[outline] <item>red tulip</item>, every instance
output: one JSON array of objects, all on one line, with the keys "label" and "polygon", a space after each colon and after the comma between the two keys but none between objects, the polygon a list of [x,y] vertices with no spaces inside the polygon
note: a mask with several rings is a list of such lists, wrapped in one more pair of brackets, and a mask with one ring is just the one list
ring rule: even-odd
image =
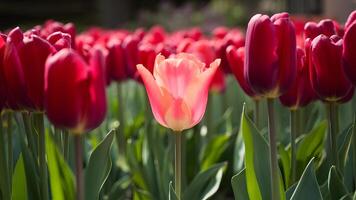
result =
[{"label": "red tulip", "polygon": [[73,50],[68,49],[64,49],[51,56],[47,59],[46,66],[45,101],[45,107],[48,118],[55,126],[68,129],[77,134],[83,133],[95,128],[98,127],[105,117],[106,111],[105,77],[104,67],[103,69],[104,61],[100,51],[93,49],[88,63],[77,53]]},{"label": "red tulip", "polygon": [[23,108],[29,108],[37,110],[43,110],[44,88],[44,74],[45,62],[49,54],[53,53],[57,50],[48,42],[37,35],[24,36],[19,28],[14,28],[9,34],[7,38],[7,42],[4,54],[4,69],[5,83],[8,90],[8,103],[10,107],[14,109]]},{"label": "red tulip", "polygon": [[309,77],[309,68],[308,64],[307,59],[303,50],[299,48],[297,50],[297,68],[298,70],[296,79],[292,86],[286,93],[281,96],[280,95],[280,100],[283,105],[288,107],[293,110],[295,110],[301,107],[303,107],[310,103],[314,98],[315,94],[312,88],[311,87],[311,83]]},{"label": "red tulip", "polygon": [[137,72],[136,66],[138,63],[138,47],[140,40],[137,36],[129,35],[131,36],[127,36],[123,42],[122,47],[123,45],[125,57],[128,76],[135,79],[137,78],[136,75],[137,77],[136,70]]},{"label": "red tulip", "polygon": [[343,41],[343,54],[344,70],[346,75],[351,82],[355,85],[356,85],[356,11],[354,11],[349,17],[345,25],[346,30],[345,33]]},{"label": "red tulip", "polygon": [[3,69],[3,57],[6,44],[6,36],[1,34],[0,35],[0,84],[0,113],[1,115],[1,111],[5,106],[7,94],[6,87],[4,83],[5,83],[5,79]]},{"label": "red tulip", "polygon": [[227,58],[229,62],[229,66],[231,67],[232,71],[240,86],[246,94],[255,99],[259,98],[256,94],[250,87],[250,86],[247,82],[244,75],[245,68],[244,64],[245,56],[245,49],[244,47],[236,48],[235,46],[231,45],[226,49],[226,52]]},{"label": "red tulip", "polygon": [[126,63],[125,54],[124,50],[122,46],[122,41],[117,39],[112,39],[107,43],[108,52],[107,69],[106,67],[107,73],[107,77],[109,80],[122,81],[126,80],[128,77],[128,75]]},{"label": "red tulip", "polygon": [[245,76],[247,81],[254,92],[258,95],[264,96],[268,98],[275,98],[286,92],[290,88],[294,81],[296,76],[296,37],[294,27],[289,18],[288,13],[281,13],[275,15],[270,18],[266,15],[258,14],[252,17],[248,25],[246,36],[245,56]]},{"label": "red tulip", "polygon": [[155,48],[153,45],[146,43],[144,43],[140,45],[138,49],[138,63],[143,65],[152,73],[153,73],[154,63],[157,53],[156,54]]},{"label": "red tulip", "polygon": [[336,30],[334,25],[334,21],[329,19],[323,19],[325,20],[321,20],[318,24],[314,22],[309,22],[305,24],[304,28],[305,38],[309,38],[313,39],[318,36],[318,35],[323,34],[329,37],[336,34]]},{"label": "red tulip", "polygon": [[180,131],[191,128],[201,121],[205,111],[207,102],[209,86],[220,61],[216,60],[211,64],[209,68],[205,68],[205,64],[199,61],[197,58],[190,54],[181,53],[167,59],[161,55],[157,55],[155,62],[154,71],[152,75],[143,65],[137,65],[138,71],[145,85],[154,116],[161,125],[176,131]]},{"label": "red tulip", "polygon": [[347,79],[343,71],[342,60],[342,44],[343,42],[341,38],[335,35],[328,37],[322,34],[317,37],[312,41],[311,46],[311,62],[310,77],[312,84],[312,86],[317,95],[324,101],[338,101],[347,95],[352,88],[351,83]]},{"label": "red tulip", "polygon": [[58,32],[54,32],[47,37],[47,41],[53,45],[56,49],[58,51],[64,48],[71,48],[71,40],[72,40],[70,35],[66,33]]},{"label": "red tulip", "polygon": [[57,32],[61,32],[66,33],[70,35],[72,40],[71,41],[71,47],[74,48],[75,48],[76,29],[73,23],[62,24],[62,23],[52,20],[48,20],[44,23],[43,27],[38,27],[40,31],[40,36],[44,38],[46,38],[53,33]]}]

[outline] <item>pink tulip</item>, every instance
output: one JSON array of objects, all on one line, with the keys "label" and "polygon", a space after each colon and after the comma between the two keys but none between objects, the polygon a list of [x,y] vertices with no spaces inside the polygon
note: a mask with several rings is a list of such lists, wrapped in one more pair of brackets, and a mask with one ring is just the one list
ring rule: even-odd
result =
[{"label": "pink tulip", "polygon": [[151,73],[141,64],[137,65],[137,69],[144,83],[155,119],[162,125],[175,131],[180,131],[191,128],[201,121],[206,108],[208,96],[209,87],[216,71],[220,63],[220,58],[211,63],[209,68],[206,68],[204,64],[191,54],[181,53],[167,59],[163,55],[158,55],[155,60],[155,64],[153,74]]}]

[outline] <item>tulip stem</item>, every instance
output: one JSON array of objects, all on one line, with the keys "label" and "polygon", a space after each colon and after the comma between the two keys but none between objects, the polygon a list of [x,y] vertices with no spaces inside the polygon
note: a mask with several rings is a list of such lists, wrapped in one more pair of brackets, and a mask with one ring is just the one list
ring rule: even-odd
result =
[{"label": "tulip stem", "polygon": [[182,133],[178,131],[176,132],[174,132],[175,138],[175,191],[178,198],[178,200],[182,199],[181,198],[181,169],[182,165],[181,160],[181,156],[182,138]]},{"label": "tulip stem", "polygon": [[64,158],[67,162],[69,158],[68,159],[69,155],[69,134],[67,130],[63,130],[62,132],[63,136],[63,152]]},{"label": "tulip stem", "polygon": [[11,191],[10,184],[9,168],[7,160],[8,160],[6,152],[5,138],[5,135],[3,131],[3,120],[0,112],[0,174],[2,174],[2,176],[0,180],[0,186],[2,190],[2,199],[11,199]]},{"label": "tulip stem", "polygon": [[[7,132],[8,148],[8,166],[9,172],[10,178],[13,174],[13,152],[12,135],[12,113],[11,111],[7,113]],[[10,187],[12,187],[12,178],[11,177],[10,179]]]},{"label": "tulip stem", "polygon": [[125,155],[125,148],[126,150],[125,143],[126,145],[124,131],[125,128],[124,123],[124,119],[125,109],[124,111],[125,106],[123,105],[124,103],[124,99],[123,95],[124,91],[124,85],[123,83],[119,83],[117,84],[118,102],[119,106],[118,114],[119,122],[119,126],[117,131],[115,131],[116,135],[116,140],[118,147],[119,155]]},{"label": "tulip stem", "polygon": [[46,153],[45,140],[44,121],[44,114],[42,113],[34,113],[35,122],[35,126],[38,136],[38,145],[39,143],[38,150],[40,175],[41,185],[40,189],[42,197],[42,199],[49,199],[48,194],[48,178],[46,162]]},{"label": "tulip stem", "polygon": [[297,110],[291,110],[290,113],[290,126],[291,128],[290,133],[291,151],[291,183],[293,184],[296,180],[296,163],[297,165],[296,158],[296,137],[299,131],[298,126],[298,119],[299,111]]},{"label": "tulip stem", "polygon": [[259,115],[260,111],[260,100],[256,100],[255,98],[254,103],[255,107],[254,112],[254,120],[255,124],[258,129],[261,127],[259,127],[260,125],[259,123],[260,119],[260,113]]},{"label": "tulip stem", "polygon": [[75,143],[75,154],[76,172],[76,187],[77,191],[76,196],[77,197],[76,200],[84,200],[84,179],[82,165],[83,165],[82,154],[82,139],[80,134],[76,134],[74,137]]},{"label": "tulip stem", "polygon": [[339,166],[337,144],[337,129],[336,131],[337,125],[337,120],[336,103],[334,102],[330,102],[328,105],[328,114],[329,132],[329,143],[332,155],[332,164],[335,165],[338,170],[340,170]]},{"label": "tulip stem", "polygon": [[280,199],[279,190],[279,178],[277,154],[276,133],[275,122],[274,103],[274,99],[267,99],[268,109],[268,122],[269,132],[270,152],[270,160],[271,180],[272,198],[270,198],[274,200],[278,200]]},{"label": "tulip stem", "polygon": [[[352,151],[353,157],[353,169],[356,169],[356,111],[354,114],[353,129],[353,153]],[[356,187],[356,173],[354,173],[354,187]]]}]

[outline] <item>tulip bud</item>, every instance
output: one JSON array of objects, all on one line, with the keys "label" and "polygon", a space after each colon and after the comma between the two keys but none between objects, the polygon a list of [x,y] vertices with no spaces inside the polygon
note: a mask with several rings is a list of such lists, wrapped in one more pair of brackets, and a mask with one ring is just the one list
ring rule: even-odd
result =
[{"label": "tulip bud", "polygon": [[44,65],[48,55],[56,51],[54,47],[48,42],[35,34],[24,36],[19,28],[15,28],[9,33],[4,54],[4,61],[3,59],[4,69],[5,83],[8,90],[8,101],[9,107],[13,109],[28,108],[36,110],[43,110],[44,77]]},{"label": "tulip bud", "polygon": [[345,26],[346,29],[345,34],[343,40],[343,65],[345,73],[348,78],[353,84],[354,85],[356,85],[356,11],[350,15],[348,20]]},{"label": "tulip bud", "polygon": [[88,63],[77,53],[73,50],[69,49],[62,49],[62,50],[48,58],[46,62],[45,104],[45,108],[48,118],[55,126],[68,129],[75,134],[80,134],[86,132],[99,126],[105,117],[106,111],[105,75],[104,68],[104,61],[101,52],[96,49],[93,49]]},{"label": "tulip bud", "polygon": [[314,98],[315,94],[312,88],[311,89],[311,85],[309,77],[309,69],[308,62],[306,62],[306,57],[303,50],[299,48],[297,50],[297,75],[295,81],[290,89],[284,94],[280,97],[280,100],[283,105],[288,107],[292,110],[295,110],[301,107],[303,107],[310,103]]},{"label": "tulip bud", "polygon": [[66,33],[58,32],[54,32],[47,37],[47,41],[53,45],[56,49],[58,51],[64,48],[71,48],[71,40],[72,40],[70,35]]},{"label": "tulip bud", "polygon": [[343,40],[339,37],[335,35],[328,37],[322,34],[317,37],[312,41],[311,46],[311,50],[310,77],[313,89],[321,100],[330,102],[334,101],[338,101],[344,97],[349,93],[352,88],[351,83],[347,79],[343,70],[342,53],[342,46]]},{"label": "tulip bud", "polygon": [[216,60],[211,64],[209,68],[205,68],[205,64],[198,60],[197,58],[190,54],[181,53],[167,59],[161,55],[157,55],[155,62],[154,71],[152,75],[143,65],[137,65],[137,69],[144,83],[149,99],[154,117],[161,125],[176,131],[180,131],[191,128],[201,121],[205,111],[208,97],[209,86],[218,67],[220,60]]},{"label": "tulip bud", "polygon": [[136,70],[136,66],[138,63],[138,46],[140,41],[138,37],[136,36],[131,35],[127,37],[126,37],[122,45],[124,49],[124,51],[128,76],[131,78],[137,78]]},{"label": "tulip bud", "polygon": [[3,69],[3,57],[6,44],[6,36],[4,36],[0,34],[0,84],[0,113],[1,115],[1,111],[5,106],[7,94],[6,87],[4,83],[5,83],[5,79]]},{"label": "tulip bud", "polygon": [[109,53],[108,52],[107,69],[107,75],[108,79],[118,81],[122,81],[127,79],[128,77],[128,73],[126,67],[126,62],[125,57],[124,50],[122,46],[122,41],[120,40],[113,39],[109,41],[107,45]]},{"label": "tulip bud", "polygon": [[323,19],[325,20],[321,20],[318,24],[314,22],[309,22],[305,24],[304,29],[305,34],[305,38],[309,38],[313,39],[318,36],[318,35],[323,34],[329,37],[336,34],[336,31],[333,20],[327,19]]},{"label": "tulip bud", "polygon": [[296,37],[294,27],[287,13],[282,13],[274,15],[270,18],[266,15],[258,14],[252,17],[248,25],[246,36],[245,56],[245,77],[251,88],[256,94],[269,98],[275,98],[286,92],[290,88],[294,81],[296,76]]},{"label": "tulip bud", "polygon": [[236,48],[235,46],[231,45],[226,49],[226,52],[227,58],[229,62],[229,66],[231,67],[232,71],[240,86],[247,95],[255,99],[258,99],[258,97],[250,87],[250,86],[247,82],[244,75],[245,68],[244,64],[245,56],[245,49],[244,47]]}]

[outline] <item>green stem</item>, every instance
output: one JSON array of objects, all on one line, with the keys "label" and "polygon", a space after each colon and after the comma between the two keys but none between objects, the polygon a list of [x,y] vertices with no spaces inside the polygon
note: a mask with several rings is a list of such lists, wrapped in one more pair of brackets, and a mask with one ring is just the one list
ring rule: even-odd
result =
[{"label": "green stem", "polygon": [[336,131],[337,125],[337,120],[339,120],[335,118],[337,117],[336,111],[336,107],[335,109],[336,104],[335,102],[332,102],[328,103],[328,114],[329,132],[329,141],[330,149],[332,154],[331,159],[332,157],[332,164],[335,165],[338,170],[340,170],[339,165],[338,157],[337,142],[337,129]]},{"label": "green stem", "polygon": [[82,156],[82,139],[80,134],[76,134],[74,137],[75,143],[75,154],[76,172],[76,187],[77,191],[76,196],[77,197],[76,200],[84,200],[84,180],[82,164],[83,164]]},{"label": "green stem", "polygon": [[274,200],[278,200],[280,199],[279,190],[279,178],[277,154],[276,133],[275,122],[274,103],[274,99],[267,99],[268,109],[268,122],[269,132],[270,152],[270,161],[271,167],[270,165],[271,175],[271,183],[272,199]]},{"label": "green stem", "polygon": [[118,102],[118,109],[119,126],[117,131],[115,131],[116,135],[116,142],[118,146],[119,155],[125,155],[126,149],[126,142],[124,132],[125,128],[124,123],[124,116],[125,112],[124,99],[123,95],[125,92],[123,83],[119,83],[117,84]]},{"label": "green stem", "polygon": [[175,191],[178,198],[178,200],[182,199],[181,198],[181,163],[182,165],[181,160],[182,159],[181,155],[182,137],[181,132],[174,132],[175,138]]},{"label": "green stem", "polygon": [[255,124],[258,129],[260,128],[260,123],[259,125],[260,119],[260,113],[259,115],[260,111],[260,100],[255,99],[254,102],[255,107],[254,112],[254,120]]},{"label": "green stem", "polygon": [[291,149],[291,183],[293,184],[296,180],[296,163],[297,165],[296,158],[296,137],[298,133],[299,129],[298,131],[298,110],[291,110],[290,113],[290,123],[291,129],[290,133]]},{"label": "green stem", "polygon": [[[354,114],[353,130],[353,153],[352,151],[353,157],[353,169],[356,169],[356,111]],[[356,173],[354,173],[354,188],[356,188]]]},{"label": "green stem", "polygon": [[69,159],[69,134],[67,130],[63,130],[62,132],[63,136],[63,152],[64,158],[67,162]]},{"label": "green stem", "polygon": [[45,139],[44,120],[44,113],[34,113],[34,116],[36,123],[35,123],[38,136],[38,151],[40,175],[41,185],[40,189],[42,197],[42,199],[46,200],[49,199],[48,192],[48,175],[46,163],[46,152]]},{"label": "green stem", "polygon": [[37,156],[37,145],[35,141],[34,136],[31,125],[31,120],[28,112],[23,112],[22,115],[24,127],[26,131],[25,131],[27,139],[27,142],[33,156],[35,159]]},{"label": "green stem", "polygon": [[[7,132],[8,152],[8,166],[10,177],[12,177],[13,173],[13,149],[12,132],[12,112],[8,112],[7,115],[7,129],[6,134]],[[9,184],[11,188],[12,186],[12,178],[10,178],[10,182]]]},{"label": "green stem", "polygon": [[0,157],[1,164],[0,162],[0,173],[4,174],[3,175],[3,177],[1,177],[0,182],[2,190],[2,196],[4,200],[11,199],[11,190],[10,183],[9,168],[7,160],[8,160],[7,155],[5,139],[5,135],[3,131],[3,120],[0,112],[0,155],[1,159]]}]

